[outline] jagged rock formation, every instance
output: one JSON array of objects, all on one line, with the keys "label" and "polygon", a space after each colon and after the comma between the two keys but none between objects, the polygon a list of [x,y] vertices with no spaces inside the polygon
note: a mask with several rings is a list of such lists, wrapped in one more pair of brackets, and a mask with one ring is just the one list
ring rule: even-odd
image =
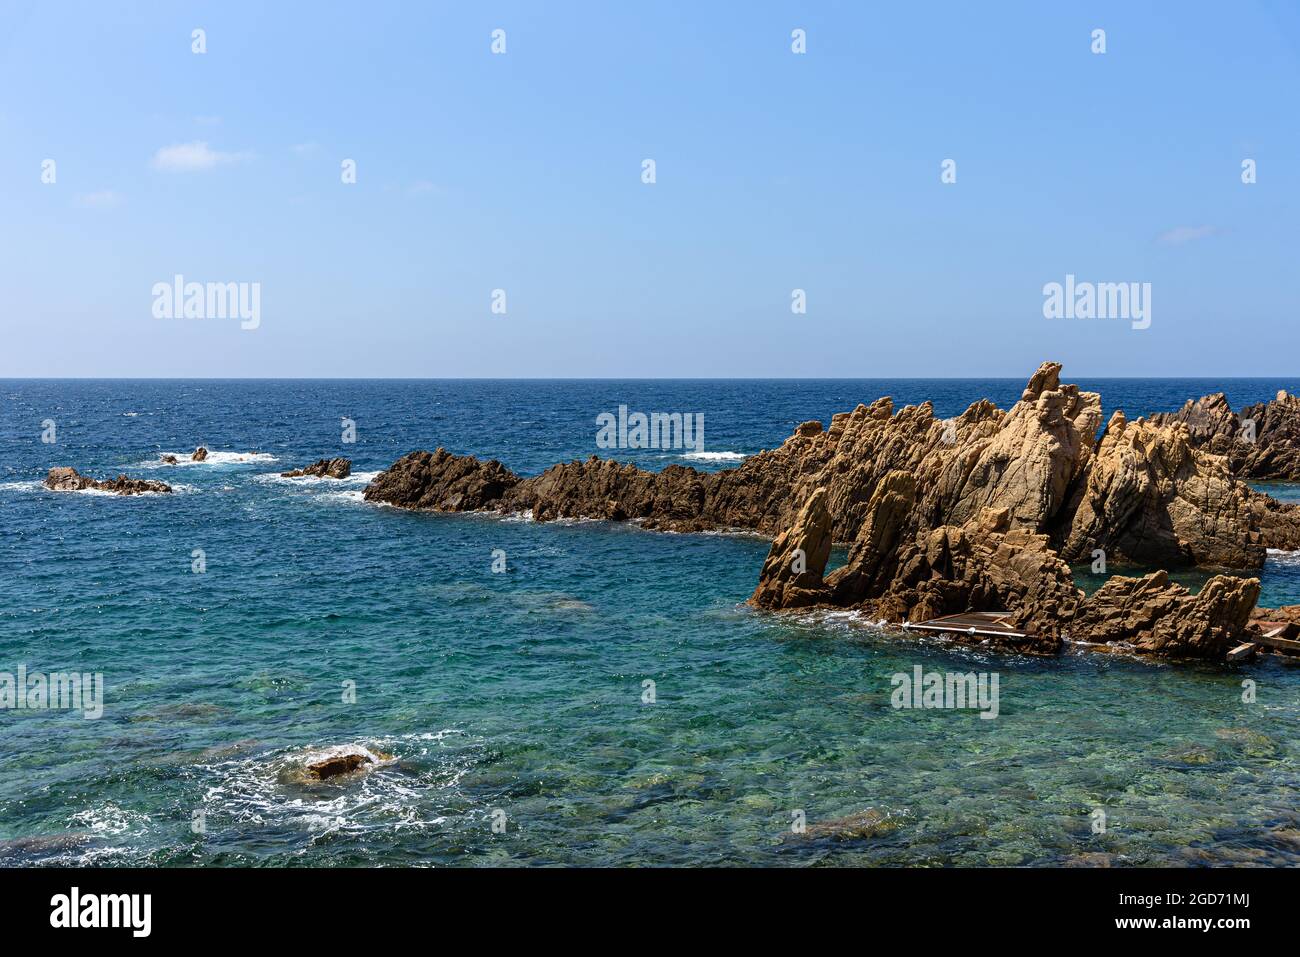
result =
[{"label": "jagged rock formation", "polygon": [[760,576],[760,583],[750,601],[761,608],[799,608],[824,603],[830,598],[830,591],[822,580],[832,547],[831,534],[831,519],[825,490],[818,488],[800,512],[791,528],[779,535],[772,545]]},{"label": "jagged rock formation", "polygon": [[58,491],[80,491],[91,489],[122,495],[131,495],[149,493],[172,493],[172,488],[163,482],[148,480],[132,479],[123,474],[112,480],[97,480],[81,474],[73,467],[56,467],[50,469],[43,483],[47,488]]},{"label": "jagged rock formation", "polygon": [[289,478],[306,477],[326,477],[338,479],[347,478],[351,473],[351,459],[340,457],[332,459],[321,459],[311,465],[298,469],[282,472],[281,477]]},{"label": "jagged rock formation", "polygon": [[1247,406],[1239,415],[1233,412],[1224,393],[1220,392],[1189,401],[1177,412],[1156,414],[1150,418],[1156,425],[1169,425],[1180,422],[1187,425],[1193,446],[1227,457],[1229,468],[1240,478],[1261,481],[1300,481],[1300,397],[1281,390],[1273,401]]},{"label": "jagged rock formation", "polygon": [[1067,561],[1087,560],[1095,548],[1105,549],[1108,561],[1142,564],[1213,566],[1231,568],[1256,568],[1263,565],[1265,551],[1255,502],[1257,494],[1231,476],[1224,458],[1194,451],[1183,423],[1160,427],[1140,419],[1130,424],[1121,411],[1116,411],[1109,422],[1085,482],[1080,487],[1070,510],[1073,514],[1061,550]]},{"label": "jagged rock formation", "polygon": [[[1266,549],[1300,541],[1300,511],[1273,503],[1233,478],[1220,457],[1193,448],[1185,423],[1161,426],[1115,413],[1100,444],[1093,441],[1102,417],[1100,397],[1059,382],[1060,364],[1045,362],[1031,378],[1019,401],[1005,413],[983,399],[949,422],[936,419],[929,402],[895,411],[888,397],[835,416],[826,431],[816,422],[803,423],[780,448],[753,456],[736,469],[707,473],[675,465],[656,473],[598,458],[558,465],[532,478],[520,478],[499,465],[442,452],[436,468],[426,468],[415,452],[405,457],[367,489],[366,498],[410,508],[530,510],[538,521],[559,518],[634,519],[648,527],[684,531],[737,527],[774,535],[789,527],[816,488],[825,489],[834,540],[853,542],[873,512],[872,499],[887,476],[898,471],[913,476],[917,486],[906,516],[898,516],[900,541],[922,531],[974,522],[984,509],[1007,510],[1009,528],[1045,535],[1067,561],[1091,560],[1093,549],[1105,549],[1109,562],[1258,568]],[[456,483],[465,480],[474,488],[468,496]]]},{"label": "jagged rock formation", "polygon": [[520,480],[496,460],[481,462],[471,456],[455,456],[440,447],[433,453],[422,451],[409,453],[372,481],[363,492],[365,500],[411,508],[445,512],[473,511],[497,506],[505,492]]},{"label": "jagged rock formation", "polygon": [[1210,579],[1194,597],[1184,587],[1170,582],[1166,571],[1160,570],[1139,578],[1113,576],[1085,602],[1069,626],[1072,638],[1093,642],[1126,646],[1139,653],[1219,659],[1235,644],[1242,641],[1261,588],[1259,580],[1220,575]]}]

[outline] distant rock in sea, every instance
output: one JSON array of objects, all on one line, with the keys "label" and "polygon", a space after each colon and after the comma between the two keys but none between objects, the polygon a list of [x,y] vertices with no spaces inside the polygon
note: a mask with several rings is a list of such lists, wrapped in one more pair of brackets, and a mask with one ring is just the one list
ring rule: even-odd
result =
[{"label": "distant rock in sea", "polygon": [[208,458],[209,452],[207,448],[199,445],[191,456],[191,460],[197,462],[203,462]]},{"label": "distant rock in sea", "polygon": [[122,495],[132,495],[150,493],[172,493],[172,488],[163,482],[150,480],[132,479],[123,474],[112,480],[96,480],[81,474],[73,467],[57,467],[50,469],[44,482],[46,487],[56,491],[76,491],[95,490]]},{"label": "distant rock in sea", "polygon": [[311,465],[298,469],[282,472],[281,477],[289,478],[306,477],[326,477],[338,479],[347,478],[351,473],[351,459],[340,457],[332,459],[321,459]]}]

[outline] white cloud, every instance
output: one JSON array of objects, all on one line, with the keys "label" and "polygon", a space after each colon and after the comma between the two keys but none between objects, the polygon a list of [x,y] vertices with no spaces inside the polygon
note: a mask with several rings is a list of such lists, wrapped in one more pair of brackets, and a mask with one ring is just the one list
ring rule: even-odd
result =
[{"label": "white cloud", "polygon": [[229,153],[212,150],[206,141],[193,141],[188,143],[176,144],[159,149],[152,158],[151,165],[158,170],[181,172],[204,171],[223,165],[240,162],[252,158],[250,153]]},{"label": "white cloud", "polygon": [[118,207],[124,203],[125,199],[122,195],[112,190],[103,190],[91,193],[79,194],[74,198],[77,205],[86,208],[94,208],[105,209]]},{"label": "white cloud", "polygon": [[1179,245],[1210,237],[1219,233],[1219,228],[1208,225],[1194,227],[1188,226],[1179,226],[1164,232],[1156,239],[1159,243],[1169,245]]}]

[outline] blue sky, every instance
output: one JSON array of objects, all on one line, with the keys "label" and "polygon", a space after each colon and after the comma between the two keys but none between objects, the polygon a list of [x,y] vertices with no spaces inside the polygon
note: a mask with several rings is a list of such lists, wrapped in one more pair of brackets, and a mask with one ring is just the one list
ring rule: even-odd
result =
[{"label": "blue sky", "polygon": [[[1300,8],[1284,2],[1162,3],[391,3],[82,3],[0,2],[0,276],[4,305],[0,376],[1026,376],[1044,358],[1066,362],[1068,376],[1288,375],[1298,371],[1300,174]],[[1085,281],[1152,283],[1152,324],[1044,319],[1042,286],[1070,273]],[[155,320],[151,287],[179,273],[196,282],[260,282],[260,327],[244,331],[232,320]],[[1242,159],[1257,160],[1258,183],[1241,184]],[[807,314],[791,314],[792,289],[807,290]],[[807,54],[790,52],[792,29],[807,30]],[[340,183],[340,162],[357,161],[357,184]],[[490,312],[491,291],[506,290],[507,314]],[[940,183],[940,163],[956,160],[957,183]],[[491,31],[506,30],[506,54],[491,54]],[[192,29],[206,30],[207,53],[191,52]],[[1106,30],[1106,54],[1090,52],[1093,29]],[[657,183],[641,183],[644,158],[655,159]],[[56,183],[41,183],[43,160],[56,160]]]}]

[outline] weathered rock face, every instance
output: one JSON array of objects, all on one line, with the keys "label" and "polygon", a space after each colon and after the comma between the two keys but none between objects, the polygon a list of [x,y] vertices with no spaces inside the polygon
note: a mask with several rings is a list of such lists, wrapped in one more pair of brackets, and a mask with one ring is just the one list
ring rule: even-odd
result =
[{"label": "weathered rock face", "polygon": [[[947,526],[921,532],[893,547],[888,546],[889,535],[878,536],[878,529],[889,527],[887,522],[877,524],[856,544],[845,567],[834,572],[828,581],[838,607],[856,607],[890,621],[918,622],[966,611],[1006,611],[1008,623],[1029,635],[1025,638],[979,636],[978,641],[1031,653],[1048,654],[1058,651],[1063,626],[1074,614],[1083,595],[1074,584],[1068,568],[1050,548],[1047,536],[1011,527],[1011,511],[1007,507],[982,511],[978,521],[965,527]],[[857,547],[867,538],[881,542],[881,550]]]},{"label": "weathered rock face", "polygon": [[498,507],[504,493],[518,483],[520,479],[495,460],[481,462],[471,456],[454,456],[441,447],[434,452],[421,451],[409,453],[372,481],[364,491],[364,499],[408,508],[446,512],[471,511]]},{"label": "weathered rock face", "polygon": [[1190,565],[1242,568],[1261,568],[1265,554],[1255,493],[1231,476],[1225,458],[1193,450],[1187,426],[1181,423],[1159,427],[1141,419],[1131,423],[1118,410],[1112,417],[1089,470],[1071,505],[1072,516],[1060,550],[1067,561],[1087,560],[1094,549],[1104,549],[1108,561],[1171,566]]},{"label": "weathered rock face", "polygon": [[705,514],[705,490],[708,477],[693,469],[675,465],[656,473],[644,471],[634,466],[592,456],[586,461],[557,465],[534,477],[522,480],[507,492],[501,507],[508,511],[531,511],[535,520],[544,521],[561,518],[638,519],[651,528],[691,531],[714,527]]},{"label": "weathered rock face", "polygon": [[806,607],[826,602],[830,597],[830,591],[822,580],[832,547],[831,534],[831,521],[825,489],[817,489],[801,510],[793,525],[774,540],[760,574],[759,583],[749,602],[757,606],[765,608],[793,608]]},{"label": "weathered rock face", "polygon": [[122,495],[131,495],[149,493],[172,493],[172,487],[159,481],[132,479],[123,474],[112,480],[97,480],[81,474],[73,467],[57,467],[50,469],[44,482],[45,487],[58,491],[81,491],[91,489]]},{"label": "weathered rock face", "polygon": [[286,478],[307,477],[326,477],[338,479],[347,478],[351,473],[351,459],[340,457],[332,459],[321,459],[311,465],[298,469],[282,472],[281,476]]},{"label": "weathered rock face", "polygon": [[1126,646],[1137,652],[1169,656],[1221,659],[1233,645],[1245,640],[1247,626],[1260,591],[1260,580],[1218,575],[1208,581],[1194,597],[1183,586],[1171,583],[1163,569],[1140,578],[1113,576],[1087,600],[1069,626],[1070,636],[1077,640]]},{"label": "weathered rock face", "polygon": [[197,462],[205,461],[208,457],[209,453],[205,446],[199,446],[191,456],[191,460]]},{"label": "weathered rock face", "polygon": [[1229,468],[1240,478],[1262,481],[1300,481],[1300,398],[1283,390],[1272,401],[1248,406],[1239,415],[1233,412],[1224,393],[1215,393],[1186,403],[1178,412],[1157,414],[1150,417],[1153,423],[1164,425],[1180,422],[1187,425],[1193,445],[1213,453],[1227,456]]}]

